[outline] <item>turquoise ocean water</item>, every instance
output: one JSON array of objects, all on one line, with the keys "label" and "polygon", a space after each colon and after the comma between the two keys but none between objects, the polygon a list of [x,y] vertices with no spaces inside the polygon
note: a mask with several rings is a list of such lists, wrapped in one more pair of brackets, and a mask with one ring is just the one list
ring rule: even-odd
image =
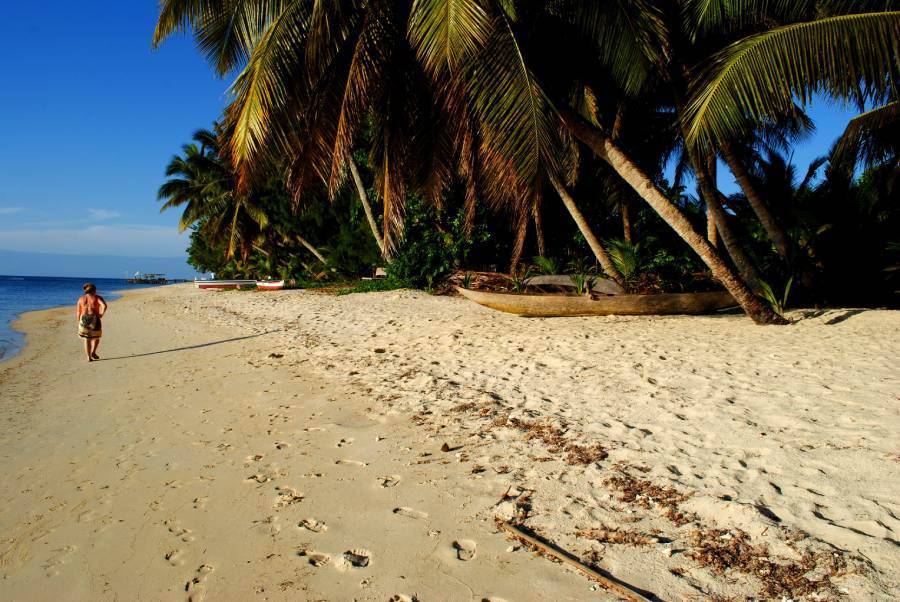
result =
[{"label": "turquoise ocean water", "polygon": [[72,306],[73,316],[73,337],[74,335],[74,306],[78,298],[82,293],[82,285],[89,281],[95,283],[98,289],[98,293],[108,301],[118,298],[112,291],[146,287],[147,285],[127,284],[124,279],[94,278],[61,278],[0,275],[0,361],[8,359],[18,351],[24,343],[24,336],[19,332],[12,330],[11,323],[23,312],[63,306]]}]

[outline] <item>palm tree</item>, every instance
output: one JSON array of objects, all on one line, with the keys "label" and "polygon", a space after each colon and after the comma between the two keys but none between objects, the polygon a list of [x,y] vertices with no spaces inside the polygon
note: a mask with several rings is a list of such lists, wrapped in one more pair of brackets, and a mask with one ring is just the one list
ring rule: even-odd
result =
[{"label": "palm tree", "polygon": [[[535,3],[489,0],[422,0],[411,4],[388,0],[286,3],[248,0],[231,5],[232,12],[184,9],[184,2],[165,1],[156,40],[190,24],[221,72],[243,66],[235,87],[233,152],[239,165],[254,165],[263,154],[284,152],[296,159],[293,184],[299,190],[312,172],[329,182],[332,189],[342,181],[348,159],[364,124],[372,129],[370,153],[378,194],[384,205],[384,240],[390,245],[400,225],[406,190],[425,190],[433,200],[459,174],[472,193],[519,216],[530,216],[548,177],[571,184],[579,169],[573,158],[572,135],[598,155],[686,241],[757,322],[779,321],[658,187],[650,174],[612,139],[610,130],[587,121],[570,95],[574,84],[583,76],[537,68],[547,60],[534,51],[537,47],[560,59],[553,45],[536,43],[551,30],[557,33],[572,25],[591,33],[592,50],[607,60],[593,78],[604,73],[606,87],[614,80],[630,95],[644,92],[660,56],[666,21],[655,2],[644,0],[599,3],[559,2]],[[735,113],[708,95],[697,101],[706,85],[717,99],[733,91],[729,78],[685,77],[695,97],[681,96],[684,112],[678,111],[687,144],[700,151],[693,162],[698,173],[706,171],[703,160],[721,132],[708,124],[725,123],[726,140],[746,131],[747,125],[783,115],[785,106],[765,107],[729,130]],[[788,6],[788,2],[684,0],[675,4],[683,14],[696,16],[698,38],[717,27],[733,32],[742,10],[760,23],[761,6]],[[871,23],[877,19],[861,16],[854,21],[854,39],[882,27],[873,51],[858,44],[853,50],[884,57],[894,31]],[[873,81],[872,61],[866,59],[855,81]],[[556,65],[569,65],[589,56],[582,48]],[[706,189],[705,200],[712,211],[720,201],[718,191]],[[824,55],[830,50],[824,42],[818,49]],[[561,42],[559,52],[574,50]]]},{"label": "palm tree", "polygon": [[269,223],[265,208],[253,195],[237,193],[229,168],[221,160],[217,133],[207,130],[200,130],[194,134],[194,143],[183,146],[184,155],[173,157],[166,169],[166,176],[171,179],[162,184],[158,192],[158,199],[165,202],[159,211],[182,207],[182,215],[179,221],[179,228],[182,232],[196,223],[212,241],[226,241],[226,256],[231,259],[239,249],[241,259],[246,261],[252,250],[254,240]]}]

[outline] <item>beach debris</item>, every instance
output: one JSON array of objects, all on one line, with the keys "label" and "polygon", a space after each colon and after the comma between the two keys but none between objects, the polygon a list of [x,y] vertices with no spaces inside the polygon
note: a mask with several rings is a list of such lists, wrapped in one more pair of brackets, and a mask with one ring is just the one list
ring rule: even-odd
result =
[{"label": "beach debris", "polygon": [[451,447],[445,442],[441,447],[440,451],[444,452],[448,452],[451,451]]},{"label": "beach debris", "polygon": [[325,523],[311,518],[307,518],[302,520],[298,523],[298,527],[303,528],[315,533],[321,533],[327,531],[328,527]]},{"label": "beach debris", "polygon": [[683,493],[673,487],[657,485],[648,480],[638,478],[628,474],[626,465],[619,464],[615,466],[618,474],[608,478],[603,482],[606,486],[619,491],[618,501],[632,504],[645,509],[650,509],[655,505],[663,509],[663,515],[678,526],[698,521],[697,515],[691,512],[682,511],[679,506],[690,497],[691,493]]},{"label": "beach debris", "polygon": [[649,599],[640,593],[633,587],[609,574],[589,566],[585,564],[572,554],[563,550],[548,542],[544,542],[535,536],[523,530],[520,526],[507,522],[498,522],[498,527],[523,543],[534,549],[541,554],[561,562],[581,572],[616,594],[631,602],[648,602]]},{"label": "beach debris", "polygon": [[399,483],[401,479],[400,475],[389,475],[380,477],[378,478],[381,482],[381,486],[386,488],[395,486]]},{"label": "beach debris", "polygon": [[605,526],[601,528],[579,529],[575,534],[576,536],[594,540],[601,543],[622,544],[637,546],[648,545],[658,543],[658,538],[641,533]]},{"label": "beach debris", "polygon": [[509,501],[503,501],[496,506],[494,512],[495,517],[502,520],[510,520],[516,517],[516,505]]},{"label": "beach debris", "polygon": [[365,549],[358,548],[346,551],[343,556],[344,560],[352,566],[358,568],[366,567],[370,564],[371,552]]},{"label": "beach debris", "polygon": [[453,542],[453,546],[457,552],[457,557],[459,560],[466,561],[470,560],[474,558],[477,545],[475,541],[467,539],[461,539]]},{"label": "beach debris", "polygon": [[758,596],[764,599],[773,599],[781,597],[797,598],[820,594],[837,595],[838,591],[831,578],[844,576],[853,570],[862,571],[862,567],[850,568],[844,555],[828,550],[813,551],[796,549],[800,560],[778,558],[774,561],[770,556],[770,549],[764,544],[752,544],[749,534],[741,530],[708,529],[691,531],[689,543],[690,550],[685,554],[701,566],[721,575],[733,571],[756,576],[763,584]]},{"label": "beach debris", "polygon": [[502,414],[492,421],[493,426],[503,426],[524,432],[526,441],[538,440],[544,443],[550,453],[555,454],[566,453],[564,460],[568,465],[584,466],[605,460],[608,456],[606,449],[599,443],[584,445],[573,443],[566,437],[564,429],[549,422],[544,422],[537,420],[531,421],[509,416],[508,414]]},{"label": "beach debris", "polygon": [[406,507],[398,507],[393,510],[393,513],[398,515],[416,519],[428,519],[428,513],[416,510],[412,508]]}]

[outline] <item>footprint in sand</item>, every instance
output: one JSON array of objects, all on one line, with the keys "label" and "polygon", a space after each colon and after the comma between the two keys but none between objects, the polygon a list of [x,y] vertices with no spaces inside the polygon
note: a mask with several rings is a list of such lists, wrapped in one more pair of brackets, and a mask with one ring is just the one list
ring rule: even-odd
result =
[{"label": "footprint in sand", "polygon": [[56,567],[66,564],[70,556],[77,551],[77,546],[73,545],[68,545],[62,548],[54,550],[55,554],[49,558],[46,564],[41,568],[44,568],[48,577],[58,576],[59,572]]},{"label": "footprint in sand", "polygon": [[292,488],[278,486],[280,487],[276,487],[277,495],[276,500],[273,506],[275,508],[281,508],[292,505],[301,501],[304,499],[304,494]]},{"label": "footprint in sand", "polygon": [[292,445],[291,444],[286,442],[279,442],[275,444],[276,449],[281,450],[288,448]]},{"label": "footprint in sand", "polygon": [[475,557],[475,553],[477,545],[475,541],[466,539],[453,541],[453,546],[456,550],[458,560],[468,561]]},{"label": "footprint in sand", "polygon": [[188,602],[201,602],[205,596],[205,591],[204,584],[209,574],[213,572],[213,567],[203,563],[195,572],[194,576],[186,582],[184,590],[189,593]]},{"label": "footprint in sand", "polygon": [[393,513],[402,516],[415,519],[427,519],[429,515],[425,512],[420,511],[407,507],[398,507],[393,510]]},{"label": "footprint in sand", "polygon": [[303,528],[315,533],[321,533],[327,531],[328,527],[325,523],[311,518],[307,518],[302,520],[298,523],[298,527]]},{"label": "footprint in sand", "polygon": [[269,476],[261,473],[257,473],[249,476],[244,480],[250,482],[255,482],[259,484],[263,484],[268,482],[273,479]]},{"label": "footprint in sand", "polygon": [[322,566],[330,562],[331,558],[330,555],[305,549],[298,550],[298,555],[302,557],[306,557],[313,566]]},{"label": "footprint in sand", "polygon": [[264,454],[254,454],[246,457],[245,460],[247,464],[248,465],[253,462],[257,462],[261,460],[265,457]]},{"label": "footprint in sand", "polygon": [[166,519],[164,523],[170,533],[177,537],[182,541],[187,543],[193,541],[194,537],[190,534],[192,530],[182,527],[177,520],[170,520]]},{"label": "footprint in sand", "polygon": [[263,519],[252,521],[254,530],[261,535],[272,537],[276,536],[280,533],[281,527],[279,523],[279,518],[276,516],[268,516]]},{"label": "footprint in sand", "polygon": [[167,552],[164,556],[165,560],[169,562],[173,566],[179,566],[183,564],[183,562],[180,558],[181,554],[182,554],[181,550],[175,549]]},{"label": "footprint in sand", "polygon": [[342,438],[335,446],[339,448],[351,445],[354,441],[354,438]]},{"label": "footprint in sand", "polygon": [[370,565],[372,553],[365,549],[358,548],[346,551],[341,557],[336,560],[335,564],[339,569],[358,568],[363,568]]},{"label": "footprint in sand", "polygon": [[415,595],[395,594],[389,598],[389,602],[420,602],[419,598]]},{"label": "footprint in sand", "polygon": [[206,496],[201,496],[193,499],[193,508],[200,510],[204,509],[206,505],[209,498]]},{"label": "footprint in sand", "polygon": [[387,488],[396,486],[400,482],[401,478],[399,475],[386,475],[388,476],[378,477],[381,482],[381,486]]},{"label": "footprint in sand", "polygon": [[364,467],[367,466],[367,463],[362,461],[350,460],[341,459],[336,461],[336,464],[340,465],[344,465]]}]

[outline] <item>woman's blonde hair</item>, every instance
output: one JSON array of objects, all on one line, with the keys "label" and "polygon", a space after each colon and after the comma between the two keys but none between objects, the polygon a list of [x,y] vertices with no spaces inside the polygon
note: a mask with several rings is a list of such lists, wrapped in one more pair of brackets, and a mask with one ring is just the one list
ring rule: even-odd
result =
[{"label": "woman's blonde hair", "polygon": [[87,283],[83,285],[83,291],[87,294],[92,295],[96,293],[96,286],[92,283]]}]

